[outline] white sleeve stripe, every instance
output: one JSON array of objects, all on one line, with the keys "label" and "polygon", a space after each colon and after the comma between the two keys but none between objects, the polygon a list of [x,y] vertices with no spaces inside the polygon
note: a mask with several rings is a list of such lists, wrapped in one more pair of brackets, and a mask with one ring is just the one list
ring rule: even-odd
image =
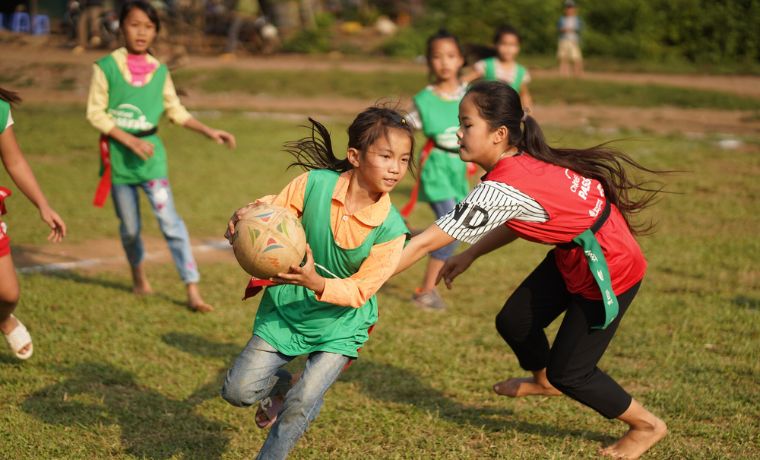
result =
[{"label": "white sleeve stripe", "polygon": [[456,239],[470,243],[474,243],[484,235],[494,228],[512,219],[517,219],[535,222],[544,222],[548,220],[548,215],[544,210],[534,199],[506,184],[491,181],[487,181],[478,185],[453,211],[439,219],[436,223],[443,231]]}]

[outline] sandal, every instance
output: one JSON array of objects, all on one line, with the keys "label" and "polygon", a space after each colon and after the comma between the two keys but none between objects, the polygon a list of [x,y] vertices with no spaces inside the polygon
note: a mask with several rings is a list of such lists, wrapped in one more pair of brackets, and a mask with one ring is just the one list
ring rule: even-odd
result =
[{"label": "sandal", "polygon": [[[32,339],[27,329],[13,314],[9,315],[14,318],[18,323],[15,329],[9,334],[4,336],[14,354],[18,359],[23,360],[29,359],[33,353],[33,348]],[[19,351],[28,345],[29,346],[28,350],[23,353]]]},{"label": "sandal", "polygon": [[255,418],[256,425],[261,429],[265,429],[271,427],[275,422],[279,413],[285,401],[281,397],[271,398],[273,397],[268,397],[259,402],[259,407],[256,413]]}]

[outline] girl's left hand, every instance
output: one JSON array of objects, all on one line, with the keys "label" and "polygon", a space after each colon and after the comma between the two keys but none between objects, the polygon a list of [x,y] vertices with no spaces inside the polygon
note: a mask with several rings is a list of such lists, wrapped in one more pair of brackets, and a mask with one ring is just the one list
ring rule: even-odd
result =
[{"label": "girl's left hand", "polygon": [[56,243],[62,241],[66,234],[66,226],[64,222],[61,218],[55,211],[48,207],[40,208],[40,217],[51,229],[51,231],[47,238],[48,240]]},{"label": "girl's left hand", "polygon": [[306,261],[303,266],[293,265],[290,267],[288,273],[280,273],[276,276],[270,279],[277,284],[291,284],[303,286],[313,291],[320,296],[324,290],[325,284],[325,278],[316,273],[314,266],[314,261],[312,252],[309,245],[306,246]]},{"label": "girl's left hand", "polygon": [[219,144],[226,144],[230,149],[234,149],[236,146],[236,140],[233,134],[227,132],[222,130],[214,129],[210,129],[207,134],[209,138],[213,140]]}]

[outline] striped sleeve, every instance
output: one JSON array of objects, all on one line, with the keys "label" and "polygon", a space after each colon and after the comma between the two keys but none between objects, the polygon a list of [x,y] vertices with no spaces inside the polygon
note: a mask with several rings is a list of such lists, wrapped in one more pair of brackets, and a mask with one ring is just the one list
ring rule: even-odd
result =
[{"label": "striped sleeve", "polygon": [[438,227],[452,237],[458,240],[472,244],[493,229],[512,219],[533,222],[545,222],[549,219],[546,211],[531,197],[504,183],[491,181],[485,181],[476,186],[464,200],[457,204],[454,210],[435,221]]}]

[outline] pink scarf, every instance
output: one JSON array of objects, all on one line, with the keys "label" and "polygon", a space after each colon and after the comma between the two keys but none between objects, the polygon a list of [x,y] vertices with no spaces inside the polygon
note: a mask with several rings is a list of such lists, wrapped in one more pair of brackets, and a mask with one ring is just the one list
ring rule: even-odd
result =
[{"label": "pink scarf", "polygon": [[127,54],[127,66],[132,78],[131,84],[138,86],[144,86],[147,75],[148,75],[155,70],[157,64],[148,62],[146,55],[142,54],[141,55]]}]

